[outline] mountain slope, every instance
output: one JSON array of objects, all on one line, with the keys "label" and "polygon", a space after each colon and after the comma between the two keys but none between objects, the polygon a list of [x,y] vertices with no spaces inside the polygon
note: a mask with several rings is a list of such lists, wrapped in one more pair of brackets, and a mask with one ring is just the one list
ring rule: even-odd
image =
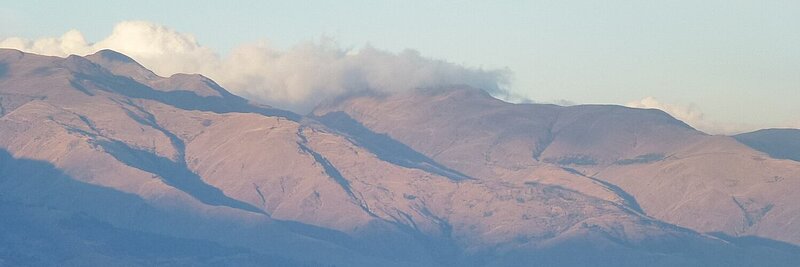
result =
[{"label": "mountain slope", "polygon": [[733,136],[738,141],[754,149],[768,154],[772,157],[778,159],[788,159],[796,161],[800,161],[800,129],[766,129],[753,132],[740,134]]},{"label": "mountain slope", "polygon": [[[0,105],[3,111],[0,121],[0,192],[3,208],[30,222],[32,226],[6,238],[16,240],[42,232],[53,233],[54,247],[86,242],[97,243],[94,247],[80,246],[64,254],[76,255],[69,263],[105,262],[124,265],[151,264],[153,260],[192,264],[325,264],[349,266],[527,266],[531,261],[578,265],[636,266],[644,263],[657,266],[745,265],[764,262],[787,266],[799,261],[791,249],[762,245],[739,244],[668,224],[644,215],[636,201],[615,185],[582,174],[580,170],[539,161],[519,143],[541,150],[537,158],[559,158],[577,153],[574,148],[555,145],[557,138],[547,131],[529,133],[509,131],[492,139],[464,130],[464,146],[438,145],[442,156],[432,155],[430,149],[392,135],[378,135],[367,124],[341,117],[306,117],[249,102],[231,94],[201,75],[156,76],[131,59],[110,50],[88,56],[60,58],[34,55],[12,50],[0,50]],[[176,251],[134,253],[118,243],[135,234],[160,243],[175,244]],[[39,246],[24,246],[8,249],[1,259],[14,264],[29,255],[41,255]],[[631,152],[620,150],[615,157],[586,153],[598,162],[612,162],[631,153],[650,153],[656,149],[646,147]],[[468,155],[469,147],[492,148],[489,154]],[[504,103],[499,101],[497,119],[526,120],[502,115]],[[675,132],[689,135],[695,131],[677,123]],[[478,159],[496,164],[475,167],[467,161]],[[523,143],[530,134],[543,138],[534,145]],[[526,125],[553,124],[550,117]],[[450,129],[429,124],[427,131]],[[213,249],[220,254],[204,255],[202,249]],[[3,221],[13,228],[25,223]],[[520,162],[507,161],[524,154]],[[87,228],[63,228],[77,224]],[[465,154],[451,153],[448,146]],[[518,143],[493,142],[511,140]]]},{"label": "mountain slope", "polygon": [[[293,258],[345,265],[388,263],[369,256],[353,256],[359,253],[326,240],[313,239],[298,231],[315,227],[297,223],[290,227],[274,221],[262,211],[210,185],[188,168],[185,159],[185,141],[162,127],[158,118],[142,107],[146,105],[156,106],[189,118],[213,113],[175,108],[170,99],[160,99],[155,89],[138,84],[127,78],[114,75],[97,65],[78,57],[64,59],[32,55],[6,50],[1,54],[8,71],[0,83],[3,96],[24,96],[18,105],[9,108],[0,120],[0,131],[4,137],[0,143],[13,157],[44,161],[65,172],[68,178],[61,180],[92,184],[142,198],[134,202],[113,198],[99,202],[101,196],[84,190],[64,191],[45,174],[39,179],[21,179],[37,172],[28,169],[16,171],[9,164],[3,177],[7,185],[2,187],[2,195],[23,204],[40,204],[55,205],[67,211],[84,212],[118,227],[126,227],[179,237],[198,238],[257,250],[261,253],[277,253]],[[227,103],[219,100],[199,103],[208,106],[245,108],[261,115],[267,108],[245,105],[240,102]],[[142,207],[152,207],[155,213],[127,213],[131,211],[141,211]],[[75,193],[87,200],[75,204]],[[315,247],[313,253],[303,252],[303,247]],[[195,97],[189,90],[182,90],[187,97]],[[244,113],[230,113],[230,116],[244,116]],[[276,114],[290,114],[281,110]]]},{"label": "mountain slope", "polygon": [[[545,183],[563,186],[591,195],[622,204],[662,220],[703,232],[724,232],[732,236],[754,235],[800,244],[800,225],[793,223],[800,215],[800,209],[794,204],[800,195],[800,164],[774,160],[727,137],[706,135],[658,110],[644,110],[613,106],[583,105],[566,107],[538,104],[513,104],[502,102],[476,89],[464,88],[446,88],[438,90],[422,90],[389,96],[365,95],[339,99],[318,107],[313,114],[325,123],[336,124],[334,117],[346,117],[374,132],[403,143],[445,166],[480,180],[518,180],[558,175],[573,178],[540,179]],[[558,168],[574,176],[558,174]]]}]

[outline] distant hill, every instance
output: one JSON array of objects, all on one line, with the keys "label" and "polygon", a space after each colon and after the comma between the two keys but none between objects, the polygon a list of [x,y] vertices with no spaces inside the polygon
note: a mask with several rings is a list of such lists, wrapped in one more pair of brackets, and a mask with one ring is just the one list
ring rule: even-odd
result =
[{"label": "distant hill", "polygon": [[765,129],[752,132],[740,134],[732,136],[737,140],[756,150],[769,154],[771,157],[779,159],[788,159],[796,161],[800,161],[800,129]]}]

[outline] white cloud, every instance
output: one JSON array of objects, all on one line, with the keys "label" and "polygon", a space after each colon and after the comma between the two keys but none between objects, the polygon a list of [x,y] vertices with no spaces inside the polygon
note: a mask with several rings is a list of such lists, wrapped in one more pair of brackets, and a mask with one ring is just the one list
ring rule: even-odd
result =
[{"label": "white cloud", "polygon": [[662,102],[653,97],[645,97],[643,99],[627,103],[626,106],[636,108],[640,108],[659,109],[686,123],[699,130],[712,134],[732,134],[744,132],[756,129],[757,128],[751,125],[728,123],[723,123],[707,119],[702,111],[693,105],[675,105]]},{"label": "white cloud", "polygon": [[344,93],[368,89],[386,92],[393,92],[422,87],[434,87],[452,84],[463,84],[483,89],[495,93],[503,92],[508,80],[508,70],[487,70],[466,67],[444,61],[427,58],[412,50],[408,50],[395,54],[367,46],[358,50],[343,49],[333,41],[325,39],[319,41],[300,44],[286,50],[276,49],[265,42],[242,45],[233,49],[227,57],[222,57],[214,51],[198,43],[193,36],[173,30],[167,27],[144,21],[126,21],[116,25],[108,37],[95,43],[88,43],[79,31],[72,30],[57,38],[46,38],[35,40],[27,40],[20,38],[10,38],[0,41],[0,47],[13,48],[29,52],[48,55],[65,56],[70,54],[85,55],[104,49],[111,49],[128,55],[160,75],[167,76],[176,73],[203,73],[233,92],[256,101],[305,113],[325,98],[337,96]]},{"label": "white cloud", "polygon": [[640,100],[627,103],[626,106],[636,108],[648,108],[659,109],[668,113],[674,117],[692,125],[705,123],[704,114],[701,112],[693,105],[687,106],[680,106],[663,103],[652,97],[646,97]]},{"label": "white cloud", "polygon": [[53,38],[44,38],[32,41],[21,38],[15,37],[8,38],[0,42],[0,47],[7,48],[14,48],[39,54],[61,56],[65,56],[71,54],[84,54],[92,52],[91,48],[87,43],[82,34],[76,30],[70,30],[62,35],[61,37]]},{"label": "white cloud", "polygon": [[644,108],[659,109],[686,123],[699,130],[712,134],[720,134],[729,135],[753,131],[768,128],[795,128],[800,129],[800,120],[792,121],[788,121],[784,123],[774,124],[764,124],[758,125],[743,123],[722,122],[708,119],[703,112],[694,105],[678,105],[662,102],[653,97],[645,97],[643,99],[627,103],[626,106],[636,108]]}]

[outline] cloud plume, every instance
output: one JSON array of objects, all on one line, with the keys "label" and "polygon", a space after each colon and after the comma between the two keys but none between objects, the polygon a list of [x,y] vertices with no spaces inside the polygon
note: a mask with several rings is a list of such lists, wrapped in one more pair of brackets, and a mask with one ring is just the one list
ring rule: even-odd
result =
[{"label": "cloud plume", "polygon": [[0,41],[0,47],[18,49],[23,51],[47,55],[66,56],[71,54],[86,55],[104,49],[111,49],[130,56],[161,76],[168,76],[175,73],[200,73],[210,77],[234,93],[255,101],[304,113],[324,99],[351,92],[365,90],[384,92],[394,92],[423,87],[435,87],[453,84],[461,84],[483,89],[493,93],[503,93],[508,83],[509,72],[505,70],[488,70],[466,67],[440,60],[426,58],[414,50],[392,53],[367,46],[357,50],[345,49],[329,39],[299,44],[288,49],[277,49],[265,42],[245,44],[236,47],[225,57],[199,43],[192,35],[175,31],[165,26],[143,21],[125,21],[116,25],[110,35],[95,43],[89,43],[79,31],[71,30],[59,37],[30,40],[14,37]]}]

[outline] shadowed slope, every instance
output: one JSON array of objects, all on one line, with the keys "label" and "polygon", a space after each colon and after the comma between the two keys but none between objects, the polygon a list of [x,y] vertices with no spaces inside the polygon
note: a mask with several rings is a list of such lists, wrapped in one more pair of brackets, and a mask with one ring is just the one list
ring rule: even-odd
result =
[{"label": "shadowed slope", "polygon": [[738,134],[733,137],[740,142],[747,145],[752,148],[770,155],[771,157],[779,159],[787,159],[796,161],[800,161],[800,129],[765,129],[749,133]]},{"label": "shadowed slope", "polygon": [[[255,266],[267,263],[291,266],[317,266],[310,262],[304,263],[277,256],[261,255],[245,249],[228,247],[210,241],[179,238],[137,230],[130,230],[117,227],[106,221],[110,215],[116,219],[116,223],[151,220],[160,217],[164,219],[171,217],[151,208],[140,198],[111,189],[80,182],[71,177],[44,161],[15,158],[4,149],[0,149],[0,208],[3,214],[0,224],[4,230],[0,232],[0,265],[26,266],[31,265],[83,265],[87,264],[104,265],[199,265],[213,264]],[[121,213],[115,210],[137,210],[135,217]],[[41,192],[28,192],[24,188],[39,188]],[[148,228],[141,225],[135,228]]]},{"label": "shadowed slope", "polygon": [[198,200],[209,205],[220,205],[257,213],[266,214],[261,210],[251,205],[227,196],[219,189],[205,183],[202,178],[187,168],[184,163],[177,162],[140,150],[129,147],[125,143],[118,141],[109,141],[99,140],[94,143],[104,148],[102,149],[118,160],[130,166],[156,175],[165,181],[165,183],[187,193]]},{"label": "shadowed slope", "polygon": [[369,150],[385,161],[405,167],[418,169],[439,175],[447,177],[455,181],[463,180],[471,178],[456,171],[443,166],[416,151],[384,134],[377,134],[368,129],[350,117],[346,113],[340,112],[333,112],[320,117],[314,117],[326,126],[339,131],[354,139],[357,144]]}]

